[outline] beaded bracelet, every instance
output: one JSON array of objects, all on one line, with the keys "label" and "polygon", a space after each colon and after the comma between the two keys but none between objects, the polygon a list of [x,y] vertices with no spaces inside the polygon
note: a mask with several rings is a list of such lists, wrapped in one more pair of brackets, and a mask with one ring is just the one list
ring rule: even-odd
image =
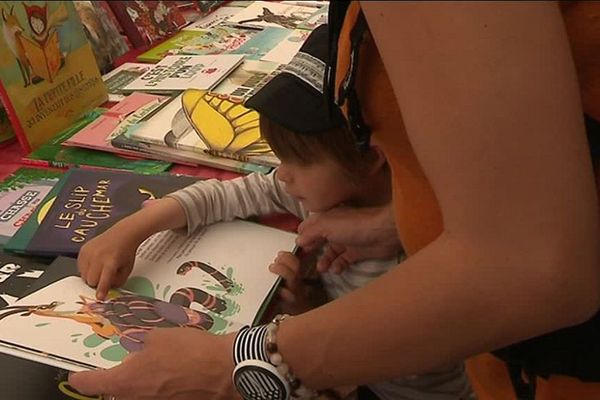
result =
[{"label": "beaded bracelet", "polygon": [[285,377],[290,387],[291,395],[292,398],[303,399],[313,399],[318,397],[318,392],[307,388],[302,384],[298,378],[294,376],[289,367],[286,363],[284,363],[282,355],[279,353],[277,343],[277,332],[281,322],[290,316],[287,314],[278,314],[266,327],[266,338],[265,347],[270,363],[275,366],[278,372]]}]

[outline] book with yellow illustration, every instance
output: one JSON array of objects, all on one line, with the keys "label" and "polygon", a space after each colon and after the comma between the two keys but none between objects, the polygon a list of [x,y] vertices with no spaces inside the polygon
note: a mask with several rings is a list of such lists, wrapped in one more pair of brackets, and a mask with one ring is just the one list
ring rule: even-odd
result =
[{"label": "book with yellow illustration", "polygon": [[24,153],[28,153],[47,142],[74,122],[84,114],[106,101],[107,93],[94,58],[92,50],[72,2],[68,1],[14,1],[0,3],[0,21],[2,28],[0,39],[0,87],[0,98],[6,109]]},{"label": "book with yellow illustration", "polygon": [[131,130],[128,136],[132,139],[141,142],[213,155],[271,167],[277,166],[279,161],[260,132],[259,115],[256,111],[246,108],[241,101],[226,95],[220,95],[196,89],[188,89],[167,104],[157,113]]}]

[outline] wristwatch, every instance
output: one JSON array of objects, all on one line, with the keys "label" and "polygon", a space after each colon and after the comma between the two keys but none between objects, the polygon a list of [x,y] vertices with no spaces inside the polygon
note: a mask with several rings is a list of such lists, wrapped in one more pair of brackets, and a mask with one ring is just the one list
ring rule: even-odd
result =
[{"label": "wristwatch", "polygon": [[287,380],[270,361],[265,348],[266,336],[267,331],[265,326],[260,326],[251,328],[247,326],[239,331],[235,339],[233,349],[233,357],[235,366],[232,377],[234,385],[244,400],[288,400],[291,396],[290,388]]}]

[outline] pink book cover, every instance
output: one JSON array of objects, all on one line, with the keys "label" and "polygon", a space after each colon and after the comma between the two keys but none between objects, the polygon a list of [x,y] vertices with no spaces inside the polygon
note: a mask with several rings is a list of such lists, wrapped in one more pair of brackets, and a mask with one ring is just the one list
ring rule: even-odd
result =
[{"label": "pink book cover", "polygon": [[134,92],[123,100],[112,107],[95,121],[64,142],[63,145],[79,147],[115,153],[127,156],[140,157],[144,157],[143,154],[135,151],[116,148],[111,145],[109,136],[114,132],[124,119],[131,115],[143,107],[155,102],[162,102],[169,98],[168,96],[162,96],[139,92]]}]

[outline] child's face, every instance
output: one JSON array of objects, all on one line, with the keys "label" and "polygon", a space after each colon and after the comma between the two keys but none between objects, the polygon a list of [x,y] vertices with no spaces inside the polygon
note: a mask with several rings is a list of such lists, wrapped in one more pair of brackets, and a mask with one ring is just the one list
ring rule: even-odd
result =
[{"label": "child's face", "polygon": [[347,173],[336,163],[329,159],[325,159],[307,164],[286,161],[282,161],[277,171],[277,177],[284,185],[285,190],[292,196],[301,202],[306,211],[313,212],[320,212],[328,210],[341,204],[352,200],[358,194],[358,186],[350,180]]}]

